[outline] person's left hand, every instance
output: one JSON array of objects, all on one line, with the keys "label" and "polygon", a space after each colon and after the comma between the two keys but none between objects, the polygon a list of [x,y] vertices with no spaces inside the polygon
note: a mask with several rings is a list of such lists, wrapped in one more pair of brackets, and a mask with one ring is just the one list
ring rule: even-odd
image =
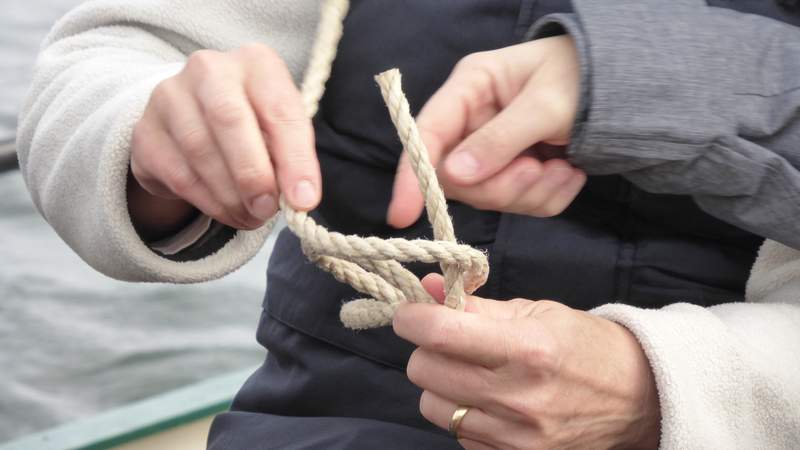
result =
[{"label": "person's left hand", "polygon": [[[481,209],[544,217],[557,215],[570,205],[586,183],[586,173],[567,162],[564,147],[568,143],[577,113],[580,93],[580,65],[574,42],[569,35],[536,40],[495,50],[471,54],[460,61],[444,84],[427,102],[417,117],[417,125],[447,197]],[[423,209],[423,199],[406,154],[402,155],[399,163],[386,222],[398,228],[409,226],[419,218]]]},{"label": "person's left hand", "polygon": [[[429,421],[446,430],[457,405],[471,406],[457,431],[460,444],[467,449],[602,449],[621,448],[656,449],[659,443],[660,413],[657,391],[648,360],[635,337],[623,326],[555,302],[522,300],[498,301],[469,296],[464,313],[438,305],[411,303],[403,304],[395,314],[393,328],[398,335],[418,346],[410,358],[407,368],[408,379],[424,390],[420,400],[420,411]],[[438,300],[443,301],[443,281],[441,275],[430,275],[422,281],[427,290]]]}]

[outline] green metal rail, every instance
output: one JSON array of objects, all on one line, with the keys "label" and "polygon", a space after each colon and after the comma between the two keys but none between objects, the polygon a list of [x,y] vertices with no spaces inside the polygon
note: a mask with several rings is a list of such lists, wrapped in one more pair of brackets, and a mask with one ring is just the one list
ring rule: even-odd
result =
[{"label": "green metal rail", "polygon": [[214,378],[81,420],[28,436],[0,445],[0,450],[100,450],[120,445],[213,415],[228,409],[235,393],[255,368],[245,370]]}]

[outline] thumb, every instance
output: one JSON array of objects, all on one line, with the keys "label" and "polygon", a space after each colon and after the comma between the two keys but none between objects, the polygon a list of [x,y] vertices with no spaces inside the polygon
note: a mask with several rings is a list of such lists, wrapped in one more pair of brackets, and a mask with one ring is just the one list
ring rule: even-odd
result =
[{"label": "thumb", "polygon": [[401,157],[398,166],[394,182],[391,201],[387,213],[387,223],[392,226],[399,229],[405,228],[416,222],[421,216],[424,206],[424,199],[418,185],[418,182],[410,164],[407,153],[404,152]]},{"label": "thumb", "polygon": [[[419,187],[419,182],[409,160],[408,153],[404,151],[399,160],[393,187],[392,198],[387,213],[387,223],[398,229],[405,228],[415,223],[420,217],[424,208],[424,198]],[[418,125],[420,135],[428,151],[428,157],[433,167],[437,166],[443,151],[443,146],[438,138],[432,133],[428,132],[421,121]]]},{"label": "thumb", "polygon": [[486,180],[499,172],[522,153],[536,144],[552,138],[559,128],[560,121],[555,114],[545,112],[554,110],[552,95],[543,94],[537,85],[529,83],[505,108],[462,141],[444,160],[444,173],[452,182],[463,185],[474,185]]}]

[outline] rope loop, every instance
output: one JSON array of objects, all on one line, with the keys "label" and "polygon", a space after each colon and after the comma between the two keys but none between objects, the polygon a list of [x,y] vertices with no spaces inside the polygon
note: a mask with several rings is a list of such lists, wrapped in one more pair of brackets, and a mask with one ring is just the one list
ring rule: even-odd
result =
[{"label": "rope loop", "polygon": [[[418,181],[425,200],[426,213],[433,228],[434,240],[381,239],[376,237],[362,237],[332,232],[317,223],[306,213],[292,209],[281,195],[280,204],[289,228],[300,239],[304,254],[320,268],[331,273],[336,279],[371,297],[354,300],[343,304],[340,317],[345,326],[352,329],[366,329],[389,325],[396,309],[403,301],[436,303],[414,274],[402,266],[401,262],[439,263],[445,278],[445,306],[463,310],[465,294],[470,294],[486,282],[489,270],[486,254],[469,246],[457,243],[445,198],[410,110],[408,102],[402,91],[400,71],[394,68],[375,76],[391,117]],[[327,0],[322,7],[316,39],[301,91],[308,115],[312,117],[316,114],[337,50],[349,4],[347,0]]]}]

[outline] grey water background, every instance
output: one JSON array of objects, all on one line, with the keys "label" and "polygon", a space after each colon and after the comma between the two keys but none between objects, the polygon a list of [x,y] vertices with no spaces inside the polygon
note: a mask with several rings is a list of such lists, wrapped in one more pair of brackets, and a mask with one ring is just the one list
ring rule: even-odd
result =
[{"label": "grey water background", "polygon": [[[255,342],[254,335],[265,285],[264,273],[273,238],[251,263],[223,280],[192,286],[123,283],[106,278],[87,266],[62,242],[33,207],[18,170],[0,175],[0,442],[81,418],[200,380],[258,364],[265,353]],[[38,45],[55,20],[82,0],[0,0],[0,142],[13,138],[17,112],[29,79]]]}]

